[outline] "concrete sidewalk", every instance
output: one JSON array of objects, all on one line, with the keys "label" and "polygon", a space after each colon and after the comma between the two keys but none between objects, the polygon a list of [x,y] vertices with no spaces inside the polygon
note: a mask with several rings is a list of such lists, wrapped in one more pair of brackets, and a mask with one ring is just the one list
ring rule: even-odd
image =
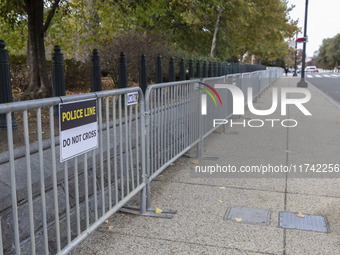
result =
[{"label": "concrete sidewalk", "polygon": [[[227,133],[215,132],[205,140],[205,155],[218,156],[218,160],[191,159],[182,157],[170,167],[152,183],[152,207],[178,210],[172,220],[157,218],[136,216],[125,214],[116,214],[78,247],[71,254],[245,254],[340,254],[340,178],[291,178],[286,174],[279,178],[250,178],[245,174],[243,178],[228,178],[228,176],[198,176],[193,174],[197,165],[232,165],[238,167],[266,164],[279,165],[295,165],[328,163],[339,164],[340,146],[340,111],[313,87],[308,86],[313,98],[305,106],[313,115],[305,116],[294,106],[289,106],[288,115],[283,117],[278,109],[270,118],[298,120],[298,126],[291,128],[266,125],[260,128],[251,128],[238,125],[229,128]],[[309,214],[322,215],[326,217],[329,229],[328,233],[279,228],[279,215],[281,211]],[[265,209],[270,211],[270,225],[247,224],[223,219],[231,206]],[[268,109],[271,104],[271,86],[255,104],[256,109]],[[272,86],[277,87],[296,87],[299,78],[282,77]],[[269,117],[253,116],[248,112],[239,120],[264,119]]]}]

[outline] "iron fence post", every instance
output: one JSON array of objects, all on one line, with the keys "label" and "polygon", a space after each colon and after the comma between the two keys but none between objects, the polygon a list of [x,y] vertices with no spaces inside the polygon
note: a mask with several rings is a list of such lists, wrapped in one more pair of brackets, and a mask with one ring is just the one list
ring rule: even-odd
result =
[{"label": "iron fence post", "polygon": [[163,79],[162,64],[162,57],[160,56],[157,57],[156,66],[156,83],[163,83]]},{"label": "iron fence post", "polygon": [[176,80],[175,75],[175,62],[173,57],[171,57],[169,63],[169,82],[172,82]]},{"label": "iron fence post", "polygon": [[[6,43],[2,40],[0,40],[0,104],[5,103],[13,102],[13,101],[10,76],[10,67],[8,54],[8,50],[5,49]],[[6,114],[0,114],[0,129],[2,129],[6,130],[7,126],[6,121]],[[17,127],[17,124],[14,117],[14,113],[12,113],[12,126],[13,128]]]},{"label": "iron fence post", "polygon": [[145,54],[142,54],[141,56],[140,67],[139,84],[139,85],[143,92],[144,95],[147,87],[147,63]]},{"label": "iron fence post", "polygon": [[212,61],[209,61],[208,72],[208,77],[213,77],[213,65]]},{"label": "iron fence post", "polygon": [[202,78],[201,69],[201,64],[200,60],[197,60],[196,67],[196,77],[198,78]]},{"label": "iron fence post", "polygon": [[207,61],[204,61],[203,64],[203,78],[209,77],[208,76],[208,74]]},{"label": "iron fence post", "polygon": [[[121,52],[120,55],[119,62],[119,66],[118,83],[118,87],[121,88],[127,88],[127,68],[126,57],[124,52]],[[122,96],[121,101],[122,106],[126,105],[125,104],[125,96]]]},{"label": "iron fence post", "polygon": [[213,68],[214,72],[213,70],[213,76],[216,77],[218,76],[218,65],[216,60],[213,64]]},{"label": "iron fence post", "polygon": [[223,74],[222,69],[222,65],[220,61],[218,63],[218,76],[222,76],[222,72]]},{"label": "iron fence post", "polygon": [[194,78],[194,64],[193,59],[190,59],[189,64],[189,79]]},{"label": "iron fence post", "polygon": [[[56,97],[65,96],[65,86],[64,69],[64,65],[63,54],[61,53],[61,49],[59,45],[55,45],[54,48],[54,53],[52,53],[52,82],[53,96]],[[54,116],[58,116],[58,106],[54,106]]]},{"label": "iron fence post", "polygon": [[185,66],[185,62],[184,58],[181,58],[180,67],[180,72],[179,76],[180,80],[186,80]]},{"label": "iron fence post", "polygon": [[100,58],[99,53],[97,49],[94,49],[92,53],[93,53],[91,57],[91,92],[102,91],[101,76],[101,71]]}]

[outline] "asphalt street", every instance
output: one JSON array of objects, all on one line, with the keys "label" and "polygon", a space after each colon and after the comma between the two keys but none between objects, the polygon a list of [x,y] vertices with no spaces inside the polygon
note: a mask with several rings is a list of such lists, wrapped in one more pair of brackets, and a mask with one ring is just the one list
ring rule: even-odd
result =
[{"label": "asphalt street", "polygon": [[305,76],[306,80],[316,87],[322,91],[337,102],[340,103],[340,73],[306,73]]}]

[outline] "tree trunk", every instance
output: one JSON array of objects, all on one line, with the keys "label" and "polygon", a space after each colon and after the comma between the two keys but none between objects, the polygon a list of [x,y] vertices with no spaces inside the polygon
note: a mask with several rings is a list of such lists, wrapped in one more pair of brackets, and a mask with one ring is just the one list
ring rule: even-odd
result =
[{"label": "tree trunk", "polygon": [[25,0],[26,10],[28,17],[28,57],[27,57],[29,69],[29,85],[26,91],[23,95],[24,99],[31,98],[37,98],[46,97],[51,95],[51,88],[48,81],[46,66],[45,54],[44,39],[43,6],[43,0]]},{"label": "tree trunk", "polygon": [[212,58],[215,58],[216,56],[216,51],[218,39],[219,34],[221,25],[221,18],[224,10],[220,10],[218,11],[217,20],[215,26],[215,28],[212,43],[211,49],[211,53],[210,54]]}]

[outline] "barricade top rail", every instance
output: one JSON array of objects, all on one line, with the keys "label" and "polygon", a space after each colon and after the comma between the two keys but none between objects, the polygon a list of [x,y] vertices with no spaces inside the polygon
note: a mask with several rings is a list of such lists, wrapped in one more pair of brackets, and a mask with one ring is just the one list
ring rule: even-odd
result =
[{"label": "barricade top rail", "polygon": [[119,89],[88,93],[84,94],[64,96],[60,97],[55,97],[23,101],[0,104],[0,114],[11,112],[21,111],[25,110],[38,108],[43,107],[47,107],[56,105],[60,103],[64,103],[89,99],[101,98],[103,97],[120,95],[128,93],[137,92],[139,93],[139,102],[144,105],[144,97],[140,95],[142,95],[142,90],[138,87],[131,87],[129,88]]},{"label": "barricade top rail", "polygon": [[145,102],[148,102],[149,100],[150,95],[152,90],[155,89],[168,87],[185,84],[193,84],[201,81],[199,80],[201,79],[195,79],[193,80],[187,80],[172,82],[167,82],[150,85],[147,88],[145,94]]}]

